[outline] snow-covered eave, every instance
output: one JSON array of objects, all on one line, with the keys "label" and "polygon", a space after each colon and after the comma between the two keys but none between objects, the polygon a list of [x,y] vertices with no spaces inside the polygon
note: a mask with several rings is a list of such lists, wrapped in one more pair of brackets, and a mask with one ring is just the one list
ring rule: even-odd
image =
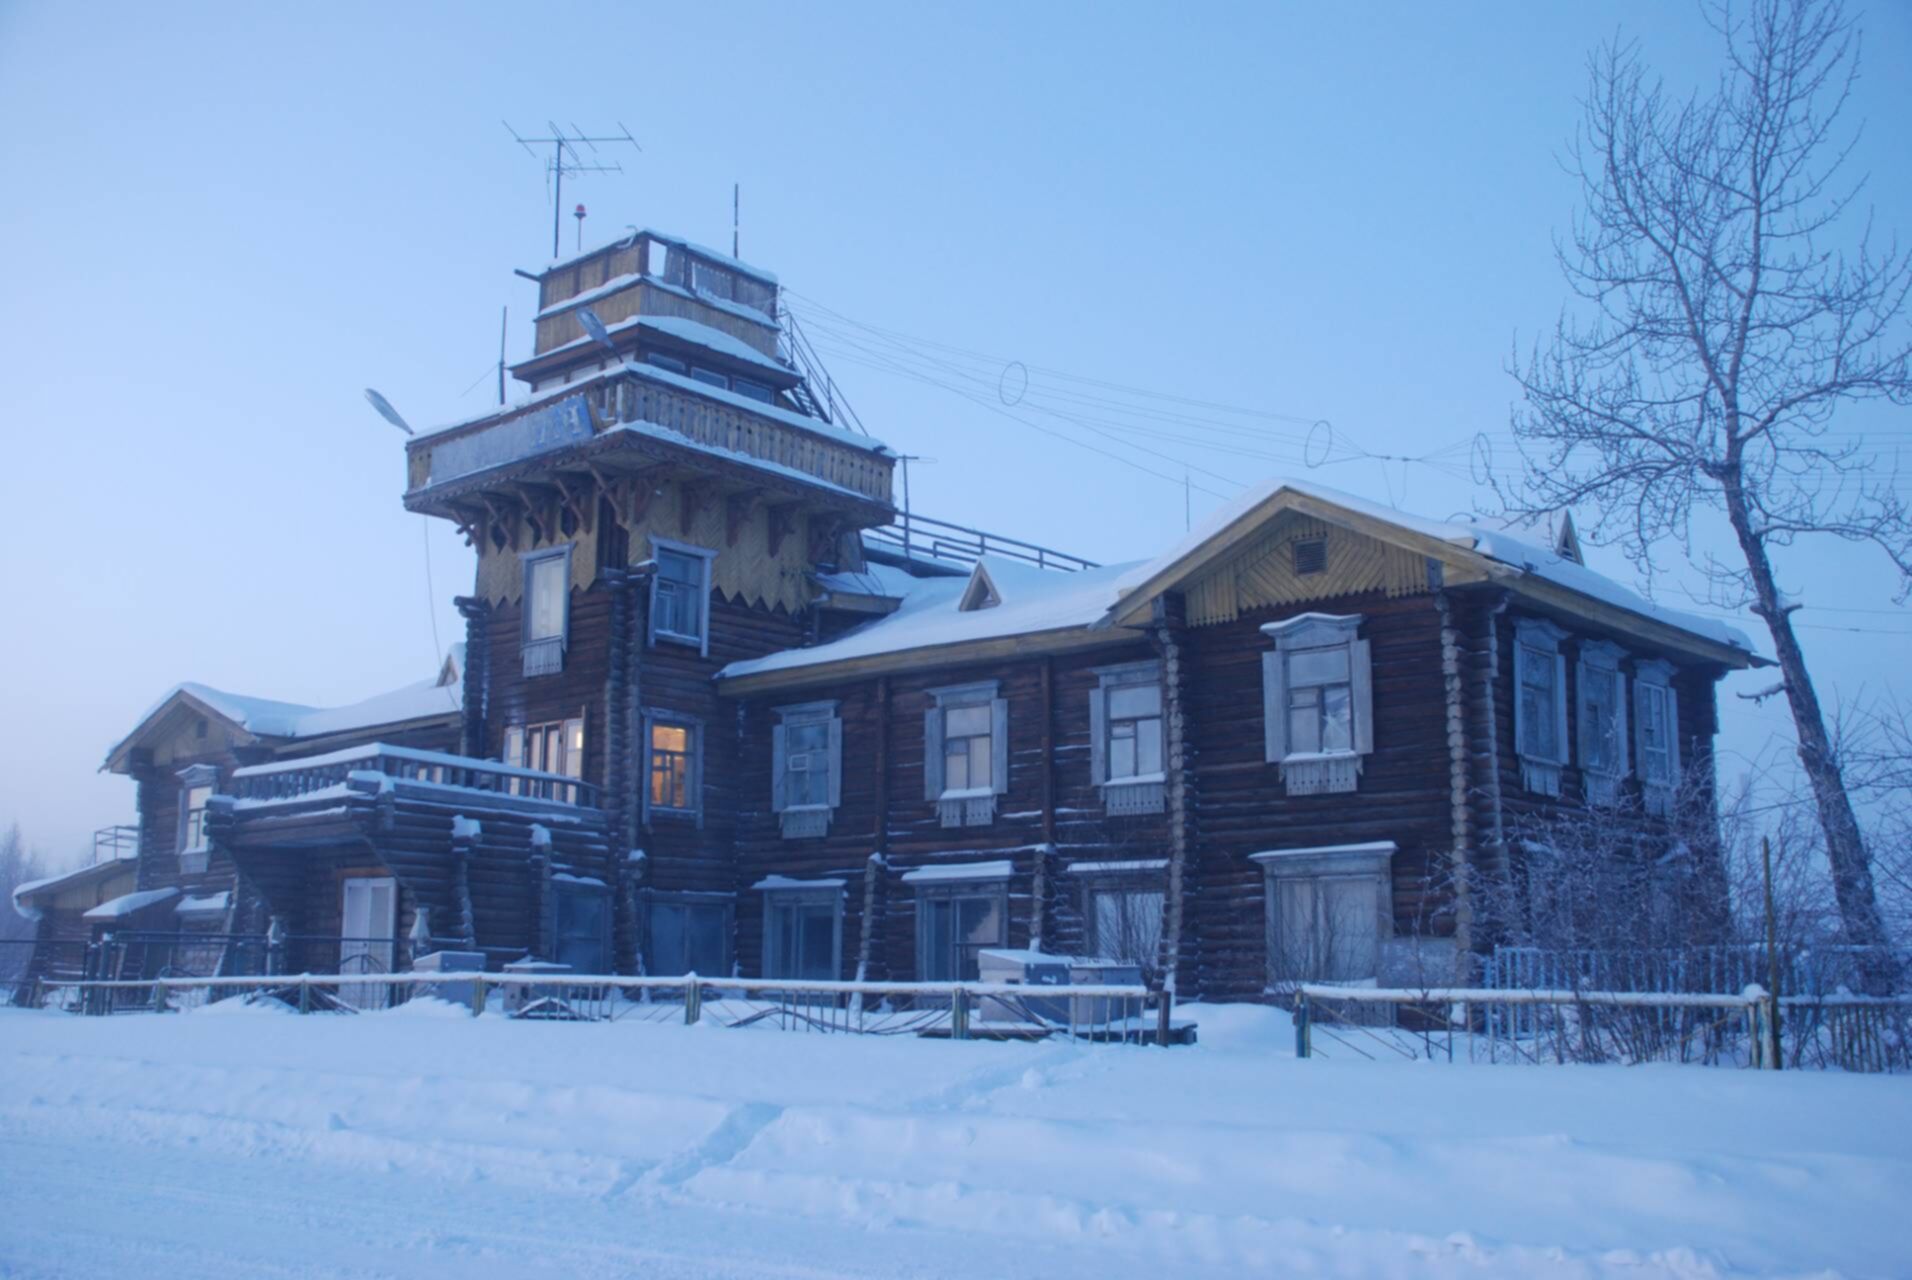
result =
[{"label": "snow-covered eave", "polygon": [[879,674],[902,672],[932,666],[1074,651],[1130,643],[1138,633],[1129,629],[1076,625],[909,647],[805,664],[756,669],[756,660],[733,664],[718,672],[715,679],[726,696],[738,696]]},{"label": "snow-covered eave", "polygon": [[183,706],[228,725],[243,745],[252,745],[268,739],[275,741],[279,739],[253,733],[243,724],[197,695],[184,684],[177,685],[137,721],[133,729],[110,748],[98,771],[126,774],[130,769],[131,754],[143,737],[177,708]]},{"label": "snow-covered eave", "polygon": [[12,902],[17,915],[34,922],[41,918],[44,909],[32,905],[32,900],[57,894],[73,888],[107,879],[136,870],[137,854],[126,857],[108,860],[18,885],[12,891]]},{"label": "snow-covered eave", "polygon": [[1095,626],[1110,627],[1145,624],[1155,599],[1260,534],[1272,517],[1291,510],[1352,531],[1413,550],[1441,564],[1443,584],[1456,589],[1485,582],[1501,586],[1533,602],[1689,656],[1735,668],[1771,665],[1754,651],[1696,632],[1672,620],[1675,610],[1647,613],[1554,581],[1537,570],[1504,562],[1477,549],[1481,536],[1462,528],[1442,536],[1414,526],[1428,523],[1403,513],[1399,520],[1366,511],[1284,482],[1248,507],[1235,512],[1202,539],[1150,564],[1136,580],[1123,586],[1119,600]]}]

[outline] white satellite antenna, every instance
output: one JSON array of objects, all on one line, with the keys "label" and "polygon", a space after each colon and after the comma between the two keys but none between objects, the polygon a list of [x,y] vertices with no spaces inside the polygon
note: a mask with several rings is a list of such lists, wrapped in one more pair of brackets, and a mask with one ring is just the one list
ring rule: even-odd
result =
[{"label": "white satellite antenna", "polygon": [[577,313],[579,321],[588,337],[601,346],[614,357],[618,354],[610,338],[607,328],[593,310],[587,306],[579,309]]},{"label": "white satellite antenna", "polygon": [[414,431],[384,396],[374,389],[366,388],[364,394],[368,402],[383,418],[409,435],[415,435]]}]

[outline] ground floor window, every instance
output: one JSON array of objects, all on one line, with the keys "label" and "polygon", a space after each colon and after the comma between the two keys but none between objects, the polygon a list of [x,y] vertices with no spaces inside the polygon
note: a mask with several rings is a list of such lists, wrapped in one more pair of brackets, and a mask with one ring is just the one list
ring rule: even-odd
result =
[{"label": "ground floor window", "polygon": [[1086,891],[1085,925],[1090,954],[1098,958],[1128,962],[1153,970],[1158,961],[1165,897],[1161,890],[1108,884],[1091,884]]},{"label": "ground floor window", "polygon": [[1264,869],[1269,978],[1273,985],[1307,981],[1362,982],[1379,978],[1381,942],[1392,934],[1390,861],[1396,846],[1391,841],[1366,844],[1274,850],[1250,856]]},{"label": "ground floor window", "polygon": [[732,905],[728,897],[698,898],[687,895],[679,897],[654,897],[647,902],[644,959],[645,974],[660,976],[678,976],[694,972],[702,976],[728,976],[731,969],[731,935]]},{"label": "ground floor window", "polygon": [[840,885],[807,885],[801,888],[787,887],[765,888],[764,977],[800,980],[835,980],[840,977],[843,890]]},{"label": "ground floor window", "polygon": [[923,981],[955,981],[976,980],[979,976],[977,954],[981,949],[1007,945],[1007,917],[1006,886],[998,886],[919,894],[918,909],[919,971]]}]

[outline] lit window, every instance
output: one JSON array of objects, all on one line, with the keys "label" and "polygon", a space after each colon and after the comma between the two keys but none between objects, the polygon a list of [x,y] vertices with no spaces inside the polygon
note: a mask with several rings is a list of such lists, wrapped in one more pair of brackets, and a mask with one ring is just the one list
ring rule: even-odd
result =
[{"label": "lit window", "polygon": [[699,727],[694,721],[659,715],[646,715],[647,731],[648,784],[645,797],[647,811],[701,816],[699,769],[700,737]]},{"label": "lit window", "polygon": [[[526,726],[512,726],[505,729],[503,756],[506,764],[582,780],[585,739],[584,718],[577,717]],[[519,785],[525,780],[507,778],[507,787],[511,794],[537,793],[540,787]]]},{"label": "lit window", "polygon": [[1263,655],[1265,759],[1280,766],[1285,787],[1289,795],[1355,791],[1365,755],[1373,750],[1370,654],[1368,642],[1357,635],[1362,616],[1311,613],[1261,627],[1275,647]]}]

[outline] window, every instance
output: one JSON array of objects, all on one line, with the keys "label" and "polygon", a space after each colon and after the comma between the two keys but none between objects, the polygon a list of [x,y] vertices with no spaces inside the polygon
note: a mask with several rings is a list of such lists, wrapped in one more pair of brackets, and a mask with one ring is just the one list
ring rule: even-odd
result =
[{"label": "window", "polygon": [[205,819],[208,804],[217,782],[217,768],[208,764],[199,764],[181,770],[177,776],[180,782],[177,850],[180,872],[190,874],[206,871],[209,862],[209,842]]},{"label": "window", "polygon": [[645,934],[642,958],[645,974],[657,976],[679,976],[691,973],[708,976],[727,976],[731,971],[730,950],[732,904],[728,897],[705,897],[683,894],[651,897],[645,904]]},{"label": "window", "polygon": [[528,677],[555,673],[562,669],[564,651],[568,636],[568,610],[571,545],[529,554],[524,557],[524,589],[523,674]]},{"label": "window", "polygon": [[1634,690],[1636,727],[1635,746],[1644,807],[1651,813],[1669,815],[1680,774],[1677,700],[1671,682],[1675,669],[1663,660],[1649,660],[1636,665]]},{"label": "window", "polygon": [[[585,721],[582,716],[559,721],[552,721],[526,726],[508,726],[504,732],[503,761],[509,765],[582,779],[585,741]],[[509,794],[526,794],[535,789],[526,779],[506,779]]]},{"label": "window", "polygon": [[644,716],[648,764],[648,782],[644,797],[646,815],[662,813],[701,818],[701,726],[692,719],[660,713],[648,713]]},{"label": "window", "polygon": [[692,366],[689,376],[697,381],[725,389],[729,389],[729,378],[723,373],[700,366]]},{"label": "window", "polygon": [[601,881],[568,876],[554,876],[555,906],[555,935],[550,953],[556,962],[568,965],[576,972],[588,974],[609,972],[610,932],[610,896],[608,888]]},{"label": "window", "polygon": [[654,352],[650,352],[645,355],[645,362],[657,367],[682,375],[688,374],[689,370],[686,362],[676,357]]},{"label": "window", "polygon": [[921,891],[918,900],[919,973],[922,981],[975,981],[979,976],[977,954],[981,949],[1005,946],[1007,935],[1006,885],[988,888],[966,887],[961,890]]},{"label": "window", "polygon": [[1384,841],[1365,844],[1278,850],[1250,855],[1264,870],[1269,978],[1273,986],[1304,981],[1361,982],[1379,978],[1381,940],[1392,935],[1390,900],[1390,866],[1395,843]]},{"label": "window", "polygon": [[654,643],[660,639],[698,647],[701,654],[708,654],[709,566],[716,553],[652,536],[653,552],[657,567],[652,579],[650,618],[651,639]]},{"label": "window", "polygon": [[757,886],[765,891],[765,921],[763,975],[768,978],[834,981],[840,976],[840,963],[843,887],[841,881],[799,882],[765,882]]},{"label": "window", "polygon": [[1365,755],[1373,750],[1371,678],[1369,643],[1357,635],[1362,616],[1311,613],[1261,627],[1275,644],[1263,657],[1265,759],[1280,766],[1286,792],[1291,795],[1355,791]]},{"label": "window", "polygon": [[1162,812],[1165,780],[1165,745],[1160,662],[1150,661],[1096,669],[1098,684],[1092,695],[1090,722],[1092,781],[1103,789],[1104,803],[1111,814]]},{"label": "window", "polygon": [[833,810],[840,804],[841,782],[842,726],[834,700],[776,708],[778,723],[773,726],[772,763],[773,809],[779,816],[784,838],[819,836],[827,831]]},{"label": "window", "polygon": [[1327,542],[1325,538],[1310,538],[1296,541],[1292,545],[1294,571],[1299,576],[1308,576],[1323,573],[1327,566]]},{"label": "window", "polygon": [[1106,883],[1090,883],[1085,892],[1085,931],[1090,953],[1098,958],[1135,963],[1151,973],[1158,964],[1165,896],[1161,890]]},{"label": "window", "polygon": [[775,393],[769,385],[744,378],[732,376],[731,381],[731,389],[737,393],[767,403],[774,403]]},{"label": "window", "polygon": [[1611,805],[1619,799],[1619,783],[1626,773],[1626,721],[1623,678],[1618,667],[1625,653],[1616,645],[1601,640],[1582,643],[1576,673],[1578,696],[1579,757],[1587,800],[1590,804]]},{"label": "window", "polygon": [[995,796],[1006,793],[1008,773],[1007,702],[997,696],[999,685],[994,681],[929,690],[932,703],[926,713],[925,754],[925,796],[937,804],[944,827],[986,825],[995,819]]},{"label": "window", "polygon": [[1560,794],[1561,767],[1567,762],[1567,706],[1565,660],[1558,647],[1567,634],[1547,621],[1518,618],[1516,628],[1514,673],[1516,750],[1521,762],[1523,784],[1528,790],[1555,797]]}]

